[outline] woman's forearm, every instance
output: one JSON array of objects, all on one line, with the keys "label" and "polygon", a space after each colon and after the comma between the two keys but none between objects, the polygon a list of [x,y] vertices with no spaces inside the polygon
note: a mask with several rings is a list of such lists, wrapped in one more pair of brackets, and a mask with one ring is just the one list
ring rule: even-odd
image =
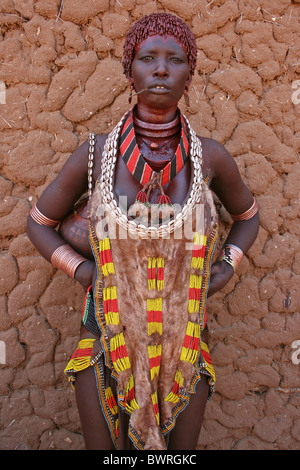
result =
[{"label": "woman's forearm", "polygon": [[47,261],[51,262],[51,257],[54,251],[60,246],[65,243],[54,228],[49,227],[42,225],[37,224],[29,214],[27,221],[27,234],[30,240],[35,247],[38,251]]},{"label": "woman's forearm", "polygon": [[85,259],[70,247],[66,243],[59,235],[54,228],[49,227],[36,223],[29,215],[27,223],[27,233],[29,238],[41,255],[55,267],[63,271],[71,277],[77,279],[85,288],[90,285],[93,273],[94,263]]},{"label": "woman's forearm", "polygon": [[242,259],[243,256],[253,244],[257,236],[259,227],[259,216],[257,212],[254,217],[244,221],[234,222],[223,246],[229,245],[233,245],[242,251],[240,254],[236,254],[232,249],[226,254],[226,250],[222,250],[218,257],[216,262],[212,265],[210,285],[208,293],[208,297],[220,290],[229,282]]},{"label": "woman's forearm", "polygon": [[259,228],[259,215],[257,212],[253,217],[248,220],[234,222],[229,233],[227,238],[225,244],[230,244],[238,246],[242,250],[244,254],[248,251],[253,244],[257,236]]}]

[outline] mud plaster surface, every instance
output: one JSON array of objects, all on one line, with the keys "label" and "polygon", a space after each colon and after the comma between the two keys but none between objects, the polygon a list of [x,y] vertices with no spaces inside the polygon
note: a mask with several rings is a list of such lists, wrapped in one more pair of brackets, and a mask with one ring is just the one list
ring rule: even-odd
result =
[{"label": "mud plaster surface", "polygon": [[[72,151],[87,138],[89,132],[107,133],[127,109],[129,89],[120,65],[124,36],[133,22],[145,14],[155,11],[168,11],[181,16],[191,27],[197,39],[198,51],[197,71],[190,90],[190,111],[182,107],[198,134],[211,137],[223,143],[235,158],[242,175],[258,201],[261,217],[259,236],[229,285],[209,300],[210,347],[217,378],[216,392],[207,407],[198,449],[300,449],[300,355],[294,347],[300,339],[300,244],[299,240],[300,56],[299,1],[243,0],[164,0],[158,1],[134,0],[63,0],[2,0],[0,8],[0,80],[6,91],[0,91],[0,191],[1,243],[0,266],[0,339],[6,345],[6,364],[0,365],[0,449],[82,449],[84,445],[74,395],[62,371],[77,342],[83,299],[83,289],[41,258],[26,237],[26,219],[32,205],[60,169]],[[221,207],[221,245],[229,225],[228,215]]]}]

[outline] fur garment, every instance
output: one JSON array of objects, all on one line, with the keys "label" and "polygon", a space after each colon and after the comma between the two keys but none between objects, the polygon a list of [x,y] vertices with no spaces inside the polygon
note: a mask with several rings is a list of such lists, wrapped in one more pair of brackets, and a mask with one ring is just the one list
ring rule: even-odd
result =
[{"label": "fur garment", "polygon": [[[183,237],[177,240],[172,233],[167,239],[133,239],[128,236],[126,239],[110,238],[110,248],[115,272],[103,278],[103,287],[116,286],[119,318],[119,325],[106,324],[102,315],[102,327],[107,335],[106,348],[110,350],[110,340],[116,335],[123,334],[130,364],[130,368],[117,373],[119,396],[123,396],[131,374],[134,380],[134,395],[138,408],[131,411],[130,424],[130,436],[139,448],[154,450],[166,449],[166,434],[174,426],[177,413],[186,406],[190,394],[193,390],[192,382],[195,377],[199,379],[199,373],[194,364],[180,360],[181,352],[185,337],[188,321],[200,322],[198,311],[192,314],[188,312],[190,275],[195,272],[202,277],[201,291],[204,296],[208,285],[209,271],[209,260],[201,271],[191,269],[192,250],[193,240],[186,238],[182,229]],[[207,236],[205,259],[212,251],[212,243],[215,238],[216,218],[211,194],[203,183],[203,207],[205,207],[204,226],[196,226],[196,231]],[[162,299],[162,333],[148,334],[147,300],[158,297]],[[148,258],[164,258],[164,288],[160,291],[148,289]],[[101,203],[101,192],[96,190],[92,199],[91,216],[94,238],[94,246],[99,246],[99,241],[106,237],[98,227],[103,227],[103,220],[97,218],[97,209]],[[149,362],[148,346],[162,344],[160,367],[158,376],[151,380]],[[180,370],[184,379],[181,386],[180,399],[175,403],[165,400],[172,388],[177,370]],[[159,424],[154,411],[152,397],[155,391],[157,395],[159,414]],[[114,221],[110,219],[110,212],[106,211],[106,222],[108,227],[114,225]],[[184,222],[191,227],[193,214]],[[107,358],[107,366],[112,367],[111,361]],[[194,219],[194,226],[198,223]]]}]

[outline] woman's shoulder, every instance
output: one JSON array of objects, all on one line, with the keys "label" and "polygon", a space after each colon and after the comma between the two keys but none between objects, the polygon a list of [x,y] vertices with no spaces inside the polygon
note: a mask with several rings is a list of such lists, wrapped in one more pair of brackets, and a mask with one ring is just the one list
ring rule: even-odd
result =
[{"label": "woman's shoulder", "polygon": [[204,157],[211,158],[211,159],[216,158],[221,158],[227,155],[229,155],[229,153],[224,145],[213,139],[208,137],[198,136],[196,136],[200,139],[202,147],[202,152]]},{"label": "woman's shoulder", "polygon": [[202,149],[203,167],[205,173],[210,175],[211,178],[216,177],[221,168],[223,168],[227,166],[231,166],[234,162],[232,157],[223,144],[211,138],[207,137],[198,136],[201,142]]}]

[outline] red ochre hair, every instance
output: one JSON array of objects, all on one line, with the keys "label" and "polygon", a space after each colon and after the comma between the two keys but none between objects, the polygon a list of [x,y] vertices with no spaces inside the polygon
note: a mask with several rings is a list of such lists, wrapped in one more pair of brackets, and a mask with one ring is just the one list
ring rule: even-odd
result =
[{"label": "red ochre hair", "polygon": [[197,55],[197,48],[195,38],[192,32],[185,22],[176,16],[168,13],[154,13],[145,16],[135,23],[127,35],[124,44],[123,58],[122,62],[125,75],[129,79],[131,75],[131,67],[134,56],[134,52],[135,46],[145,40],[150,36],[157,35],[163,36],[168,35],[174,36],[184,47],[186,50],[191,73],[193,75],[195,70]]}]

